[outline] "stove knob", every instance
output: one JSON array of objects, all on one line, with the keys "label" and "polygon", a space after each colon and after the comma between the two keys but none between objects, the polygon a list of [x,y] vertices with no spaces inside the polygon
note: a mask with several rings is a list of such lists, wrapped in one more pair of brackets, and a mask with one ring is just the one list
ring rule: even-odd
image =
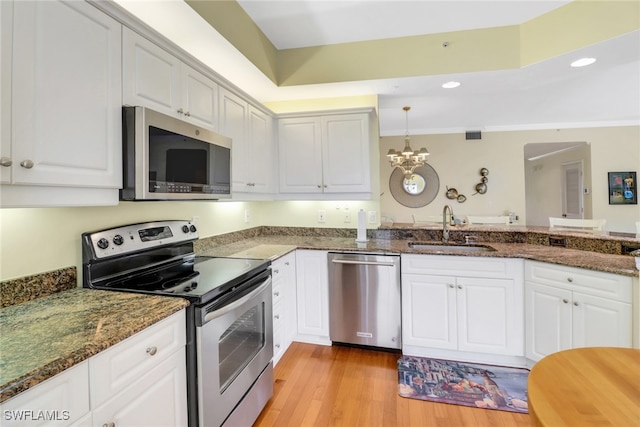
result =
[{"label": "stove knob", "polygon": [[195,225],[191,225],[190,227],[190,231],[195,233],[197,230]]},{"label": "stove knob", "polygon": [[118,246],[122,245],[124,241],[123,237],[120,235],[115,235],[113,239],[113,243]]},{"label": "stove knob", "polygon": [[97,245],[100,249],[107,249],[109,245],[108,239],[102,238],[98,240]]},{"label": "stove knob", "polygon": [[189,231],[189,227],[188,225],[184,225],[182,226],[182,230],[184,233],[188,233]]}]

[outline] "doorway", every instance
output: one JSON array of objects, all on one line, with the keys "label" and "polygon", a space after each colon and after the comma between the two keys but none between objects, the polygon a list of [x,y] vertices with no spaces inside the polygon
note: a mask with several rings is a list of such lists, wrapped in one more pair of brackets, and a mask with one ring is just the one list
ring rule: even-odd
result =
[{"label": "doorway", "polygon": [[549,226],[548,217],[586,218],[592,218],[591,197],[591,154],[590,145],[586,142],[575,141],[573,142],[541,143],[529,143],[524,145],[525,197],[526,209],[526,226]]},{"label": "doorway", "polygon": [[584,219],[583,198],[583,172],[582,161],[576,161],[578,162],[563,163],[562,168],[562,217],[572,219]]}]

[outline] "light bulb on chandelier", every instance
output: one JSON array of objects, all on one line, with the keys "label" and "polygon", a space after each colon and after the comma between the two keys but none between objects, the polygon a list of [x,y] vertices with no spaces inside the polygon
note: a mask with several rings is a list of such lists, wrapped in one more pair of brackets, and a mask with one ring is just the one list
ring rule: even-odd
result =
[{"label": "light bulb on chandelier", "polygon": [[430,153],[423,147],[416,152],[411,148],[410,143],[408,120],[408,112],[410,109],[409,105],[402,108],[405,112],[406,120],[405,146],[401,152],[393,149],[390,149],[387,156],[392,166],[401,169],[405,177],[406,178],[410,178],[414,173],[417,168],[425,164]]}]

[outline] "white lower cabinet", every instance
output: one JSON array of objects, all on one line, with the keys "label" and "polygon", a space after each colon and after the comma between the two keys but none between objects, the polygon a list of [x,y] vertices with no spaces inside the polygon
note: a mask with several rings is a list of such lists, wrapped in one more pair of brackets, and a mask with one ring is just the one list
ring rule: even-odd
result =
[{"label": "white lower cabinet", "polygon": [[185,310],[174,314],[108,349],[1,404],[2,426],[70,426],[74,427],[95,426],[139,427],[146,426],[187,426],[186,356],[185,351],[186,337]]},{"label": "white lower cabinet", "polygon": [[293,340],[296,332],[296,283],[295,252],[292,252],[272,262],[272,271],[273,283],[272,287],[273,297],[273,333],[274,353],[273,358],[274,366],[278,362]]},{"label": "white lower cabinet", "polygon": [[43,426],[90,425],[90,423],[84,424],[90,418],[89,377],[88,362],[84,361],[41,383],[35,387],[24,392],[0,404],[1,423],[2,427],[35,426]]},{"label": "white lower cabinet", "polygon": [[492,258],[418,255],[407,254],[402,256],[402,307],[403,353],[415,355],[444,355],[448,352],[465,352],[476,355],[524,356],[524,345],[522,260]]},{"label": "white lower cabinet", "polygon": [[327,251],[309,250],[296,250],[296,282],[297,332],[296,341],[323,344],[330,344],[329,333],[328,281],[328,270]]},{"label": "white lower cabinet", "polygon": [[613,274],[526,260],[525,266],[526,332],[526,357],[532,361],[537,361],[549,354],[570,348],[600,346],[632,347],[632,278]]}]

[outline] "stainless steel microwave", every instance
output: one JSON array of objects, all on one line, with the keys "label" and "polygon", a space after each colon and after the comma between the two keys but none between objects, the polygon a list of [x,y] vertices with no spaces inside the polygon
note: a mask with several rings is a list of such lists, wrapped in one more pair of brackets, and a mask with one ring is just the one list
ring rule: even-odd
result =
[{"label": "stainless steel microwave", "polygon": [[120,193],[120,200],[199,200],[231,198],[231,139],[185,121],[142,107],[124,106],[123,113],[123,187]]}]

